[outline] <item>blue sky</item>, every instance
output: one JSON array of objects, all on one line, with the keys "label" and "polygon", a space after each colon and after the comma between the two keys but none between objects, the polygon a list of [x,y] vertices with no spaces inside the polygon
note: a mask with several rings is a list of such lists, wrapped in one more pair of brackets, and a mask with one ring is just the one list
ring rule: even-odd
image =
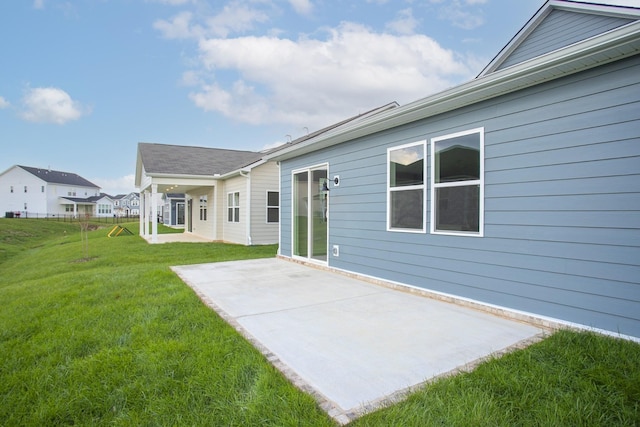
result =
[{"label": "blue sky", "polygon": [[147,142],[251,150],[262,150],[330,124],[393,101],[405,104],[473,78],[543,4],[543,0],[364,0],[360,1],[300,0],[207,1],[201,0],[13,0],[0,2],[0,172],[16,164],[73,172],[89,179],[111,194],[133,191],[137,142]]}]

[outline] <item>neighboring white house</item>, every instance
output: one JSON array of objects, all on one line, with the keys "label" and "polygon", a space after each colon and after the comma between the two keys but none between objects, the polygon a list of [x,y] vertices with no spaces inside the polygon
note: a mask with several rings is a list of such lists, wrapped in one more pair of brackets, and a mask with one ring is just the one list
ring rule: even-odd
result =
[{"label": "neighboring white house", "polygon": [[97,196],[93,196],[88,199],[95,204],[94,216],[99,217],[112,217],[115,215],[114,210],[114,202],[113,197],[105,193],[101,193]]},{"label": "neighboring white house", "polygon": [[153,230],[149,231],[149,222],[144,220],[158,217],[160,211],[158,207],[161,194],[184,193],[184,222],[185,232],[192,233],[212,241],[222,241],[247,245],[276,243],[278,239],[279,205],[278,168],[275,163],[262,162],[262,153],[245,151],[186,146],[139,143],[136,171],[136,186],[141,190],[141,236],[151,236],[152,241],[157,240],[157,221],[151,221]]},{"label": "neighboring white house", "polygon": [[11,212],[15,215],[28,216],[48,216],[90,214],[94,215],[95,202],[90,199],[100,195],[100,188],[86,179],[74,173],[25,166],[15,165],[0,174],[0,212],[5,213]]}]

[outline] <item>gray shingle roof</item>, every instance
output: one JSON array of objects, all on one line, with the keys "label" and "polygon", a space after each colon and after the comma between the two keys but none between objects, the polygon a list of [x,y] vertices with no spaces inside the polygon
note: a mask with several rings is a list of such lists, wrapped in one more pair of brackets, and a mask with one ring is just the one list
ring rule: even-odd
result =
[{"label": "gray shingle roof", "polygon": [[21,168],[46,182],[51,183],[75,186],[91,187],[96,188],[100,188],[100,187],[80,176],[74,173],[58,171],[18,165]]},{"label": "gray shingle roof", "polygon": [[261,159],[262,154],[257,152],[222,149],[201,147],[170,145],[151,143],[139,143],[138,148],[144,168],[147,174],[155,174],[196,175],[212,176],[216,174],[222,175],[252,163]]}]

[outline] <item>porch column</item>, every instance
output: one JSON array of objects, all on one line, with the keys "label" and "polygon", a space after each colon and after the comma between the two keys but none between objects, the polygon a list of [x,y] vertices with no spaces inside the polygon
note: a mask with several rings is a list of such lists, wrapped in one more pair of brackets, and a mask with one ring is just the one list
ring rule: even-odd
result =
[{"label": "porch column", "polygon": [[157,184],[152,184],[151,203],[151,208],[152,216],[151,214],[152,226],[152,242],[157,244],[157,226],[158,222],[157,197]]},{"label": "porch column", "polygon": [[139,217],[139,235],[144,237],[145,236],[144,223],[144,219],[145,215],[144,214],[146,206],[146,205],[144,201],[144,192],[141,192],[140,195]]},{"label": "porch column", "polygon": [[144,222],[144,235],[145,237],[149,236],[149,202],[150,204],[149,198],[149,194],[148,190],[145,190],[144,195],[144,203],[145,207],[143,212]]}]

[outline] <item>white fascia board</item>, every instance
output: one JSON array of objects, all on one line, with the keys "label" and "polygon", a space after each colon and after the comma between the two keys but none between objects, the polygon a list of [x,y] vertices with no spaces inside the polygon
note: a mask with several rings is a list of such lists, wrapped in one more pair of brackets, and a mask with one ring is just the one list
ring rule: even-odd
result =
[{"label": "white fascia board", "polygon": [[558,0],[551,0],[550,5],[559,10],[596,14],[606,16],[630,19],[636,19],[640,18],[640,9],[637,4],[634,6],[623,5],[622,1],[619,5],[607,4],[603,4],[596,2],[599,0],[592,0],[592,3],[569,2]]},{"label": "white fascia board", "polygon": [[588,13],[626,19],[640,19],[640,8],[625,6],[618,6],[602,4],[576,2],[560,0],[550,0],[538,10],[538,11],[481,72],[478,76],[478,78],[485,76],[495,71],[520,45],[539,25],[552,11],[559,10],[580,13]]},{"label": "white fascia board", "polygon": [[284,160],[409,123],[457,109],[499,96],[582,71],[640,53],[640,20],[601,35],[509,67],[414,102],[371,117],[353,124],[348,124],[335,130],[275,153],[266,159],[270,160]]}]

